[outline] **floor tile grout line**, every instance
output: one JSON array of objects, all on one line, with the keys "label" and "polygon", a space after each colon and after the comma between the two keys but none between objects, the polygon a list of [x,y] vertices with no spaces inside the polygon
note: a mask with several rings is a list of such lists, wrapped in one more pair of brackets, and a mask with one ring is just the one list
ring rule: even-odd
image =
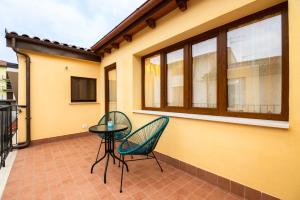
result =
[{"label": "floor tile grout line", "polygon": [[[34,173],[35,178],[40,173],[45,173],[45,179],[33,179],[34,181],[39,180],[47,181],[47,189],[49,193],[48,198],[51,200],[57,196],[53,196],[52,191],[55,192],[55,185],[53,189],[49,179],[53,180],[61,174],[67,173],[66,177],[61,177],[59,183],[52,182],[62,189],[61,184],[67,184],[72,182],[62,182],[70,177],[71,181],[79,186],[81,178],[88,184],[86,188],[88,190],[77,188],[81,192],[78,198],[83,200],[85,196],[85,191],[92,191],[95,193],[95,198],[102,198],[101,192],[103,187],[103,191],[106,198],[110,196],[114,199],[127,198],[134,199],[138,197],[143,197],[146,199],[153,199],[155,194],[159,191],[162,193],[158,194],[166,198],[171,195],[176,195],[175,193],[180,189],[185,188],[183,194],[187,194],[186,197],[190,197],[196,190],[192,185],[204,187],[203,183],[212,185],[212,187],[205,198],[208,199],[211,194],[217,191],[218,187],[198,177],[192,175],[167,163],[163,162],[164,173],[158,172],[152,162],[133,162],[131,173],[126,174],[126,178],[124,180],[128,181],[128,193],[124,192],[122,193],[126,195],[119,194],[119,179],[120,171],[117,164],[115,166],[110,161],[109,176],[109,183],[105,185],[98,172],[102,172],[103,168],[96,170],[97,174],[92,175],[85,169],[90,167],[90,163],[93,159],[92,153],[96,147],[94,144],[97,140],[92,137],[82,139],[72,139],[57,143],[37,147],[30,147],[25,150],[21,150],[20,158],[21,162],[17,166],[27,167],[32,162],[34,162],[34,168],[41,164],[43,170]],[[68,191],[59,190],[65,199],[70,199],[68,189],[74,187],[70,185],[65,187]],[[153,179],[149,178],[149,172],[154,175],[154,180],[163,181],[160,185],[165,187],[155,186],[155,181],[152,185]],[[54,179],[50,178],[53,174],[48,172],[48,161],[51,167],[54,167]],[[56,154],[56,156],[49,154],[51,161],[44,158],[51,149],[51,154]],[[74,166],[76,161],[72,155],[77,156],[78,165]],[[141,192],[141,196],[136,196],[137,192]],[[227,198],[228,194],[227,192],[222,198]],[[134,182],[134,180],[141,180],[138,182]],[[23,171],[19,169],[18,173]],[[13,174],[15,169],[11,170]],[[99,177],[99,183],[96,181]],[[87,188],[92,186],[91,190]],[[74,178],[78,175],[78,179]],[[147,183],[147,181],[151,181],[151,183]],[[58,163],[62,161],[64,163]]]}]

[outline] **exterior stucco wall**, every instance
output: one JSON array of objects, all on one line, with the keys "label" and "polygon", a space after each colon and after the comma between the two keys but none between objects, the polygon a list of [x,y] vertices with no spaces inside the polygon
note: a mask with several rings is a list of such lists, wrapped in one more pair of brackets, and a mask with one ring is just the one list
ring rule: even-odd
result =
[{"label": "exterior stucco wall", "polygon": [[[85,132],[89,129],[83,127],[83,125],[90,126],[98,122],[100,117],[101,109],[99,100],[100,96],[99,92],[97,92],[97,103],[75,103],[71,104],[71,76],[77,76],[97,79],[97,91],[100,91],[101,86],[100,75],[100,70],[99,63],[54,56],[52,56],[30,52],[25,52],[31,57],[31,134],[32,140],[47,138],[64,135]],[[25,78],[26,68],[23,56],[19,56],[19,90],[18,105],[26,105],[26,83]],[[26,128],[25,119],[26,109],[22,107],[22,111],[19,115],[19,141],[21,142],[25,140]]]},{"label": "exterior stucco wall", "polygon": [[[281,129],[207,121],[177,118],[171,118],[170,122],[157,147],[157,151],[198,167],[251,187],[282,199],[296,200],[300,198],[300,113],[298,112],[300,97],[299,84],[300,66],[299,48],[300,16],[299,12],[300,2],[296,0],[289,0],[289,7],[290,73],[290,129]],[[157,117],[152,115],[134,114],[132,110],[141,108],[141,64],[140,57],[154,51],[234,20],[282,2],[278,0],[200,0],[190,0],[188,4],[188,10],[184,12],[178,10],[174,11],[158,21],[155,29],[147,28],[134,36],[132,43],[122,43],[120,49],[113,51],[111,55],[106,55],[101,64],[100,78],[104,84],[104,67],[116,62],[117,68],[117,105],[118,109],[127,113],[136,128]],[[100,99],[104,103],[104,87],[102,83]],[[104,104],[102,104],[100,109],[104,111]]]}]

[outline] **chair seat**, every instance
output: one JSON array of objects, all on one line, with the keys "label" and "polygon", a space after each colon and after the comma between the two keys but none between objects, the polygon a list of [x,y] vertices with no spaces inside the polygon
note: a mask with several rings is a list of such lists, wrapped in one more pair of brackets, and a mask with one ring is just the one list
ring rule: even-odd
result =
[{"label": "chair seat", "polygon": [[117,132],[117,134],[116,132],[114,136],[115,140],[122,140],[124,137],[124,133],[122,132]]},{"label": "chair seat", "polygon": [[[148,153],[147,151],[147,147],[145,146],[140,147],[142,148],[137,149],[137,148],[141,146],[142,145],[134,143],[132,142],[128,141],[122,145],[121,144],[118,148],[118,152],[123,155],[144,155]],[[137,150],[135,150],[136,148]]]}]

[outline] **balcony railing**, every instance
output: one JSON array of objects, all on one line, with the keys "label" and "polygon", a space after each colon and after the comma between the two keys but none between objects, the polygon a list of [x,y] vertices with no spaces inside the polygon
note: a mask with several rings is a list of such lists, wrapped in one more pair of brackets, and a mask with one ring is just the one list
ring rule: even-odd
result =
[{"label": "balcony railing", "polygon": [[281,111],[281,105],[277,104],[233,104],[235,105],[231,105],[228,109],[229,111],[238,112],[245,112],[262,113],[270,113],[274,114],[275,113],[280,113]]},{"label": "balcony railing", "polygon": [[0,151],[1,158],[0,169],[5,166],[5,161],[10,151],[11,152],[13,148],[13,141],[14,137],[17,141],[16,135],[18,126],[17,113],[17,106],[15,105],[10,105],[6,106],[1,106],[0,109],[0,147],[1,153]]},{"label": "balcony railing", "polygon": [[4,88],[3,91],[8,92],[13,92],[12,88]]}]

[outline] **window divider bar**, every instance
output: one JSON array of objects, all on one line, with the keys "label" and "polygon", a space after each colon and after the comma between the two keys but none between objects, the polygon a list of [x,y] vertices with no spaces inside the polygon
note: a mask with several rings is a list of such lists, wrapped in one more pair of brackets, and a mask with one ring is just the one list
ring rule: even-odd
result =
[{"label": "window divider bar", "polygon": [[227,33],[226,29],[221,29],[218,35],[217,40],[217,110],[218,108],[220,114],[222,115],[226,113],[227,109],[228,102],[227,85]]},{"label": "window divider bar", "polygon": [[160,92],[161,96],[161,105],[160,107],[161,109],[166,107],[167,103],[167,71],[166,58],[166,54],[163,52],[160,53],[160,57],[161,79],[161,88]]},{"label": "window divider bar", "polygon": [[191,45],[192,44],[188,43],[184,45],[184,95],[184,108],[187,109],[191,108],[192,104],[192,76],[191,58],[192,60],[191,51]]},{"label": "window divider bar", "polygon": [[142,109],[145,109],[146,105],[145,107],[145,58],[142,58],[142,64],[141,75],[142,73],[141,80],[141,86],[142,88],[141,99],[142,97],[141,101]]},{"label": "window divider bar", "polygon": [[282,91],[281,98],[282,100],[281,105],[282,103],[281,111],[282,119],[289,120],[289,36],[288,13],[288,9],[286,5],[282,10],[281,12],[281,16],[282,42]]}]

